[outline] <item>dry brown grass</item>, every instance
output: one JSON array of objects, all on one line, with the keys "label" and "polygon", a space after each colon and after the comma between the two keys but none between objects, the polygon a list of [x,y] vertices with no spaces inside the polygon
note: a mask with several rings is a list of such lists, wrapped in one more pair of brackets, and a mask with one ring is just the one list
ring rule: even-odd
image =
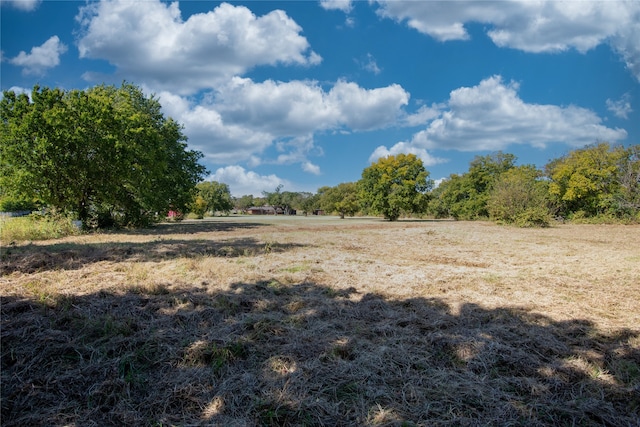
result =
[{"label": "dry brown grass", "polygon": [[164,225],[151,230],[69,237],[61,240],[3,246],[0,296],[2,300],[2,425],[237,425],[369,425],[530,425],[639,426],[640,417],[640,226],[563,225],[547,229],[518,229],[477,222],[417,221],[387,222],[371,219],[293,218],[224,218]]}]

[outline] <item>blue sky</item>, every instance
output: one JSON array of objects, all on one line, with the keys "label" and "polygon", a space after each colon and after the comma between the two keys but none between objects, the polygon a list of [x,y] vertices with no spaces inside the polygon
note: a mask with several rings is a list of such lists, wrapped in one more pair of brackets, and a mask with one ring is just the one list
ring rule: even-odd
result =
[{"label": "blue sky", "polygon": [[234,196],[272,191],[281,183],[286,191],[315,191],[320,187],[358,180],[364,168],[381,156],[411,152],[422,158],[433,180],[465,172],[474,156],[501,151],[516,154],[519,163],[531,163],[541,166],[573,149],[601,141],[627,145],[640,144],[640,1],[407,1],[251,1],[241,2],[130,0],[100,2],[1,0],[1,90],[30,91],[34,84],[74,89],[105,83],[119,85],[124,79],[159,97],[165,113],[183,124],[191,148],[201,150],[212,180],[228,183]]}]

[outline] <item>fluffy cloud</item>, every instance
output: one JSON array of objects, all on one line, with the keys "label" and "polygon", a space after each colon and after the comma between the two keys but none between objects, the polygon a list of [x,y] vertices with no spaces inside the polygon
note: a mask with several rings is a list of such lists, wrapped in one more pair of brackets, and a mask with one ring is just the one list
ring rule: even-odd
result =
[{"label": "fluffy cloud", "polygon": [[319,149],[313,144],[313,134],[329,130],[367,131],[395,124],[403,115],[402,108],[408,103],[409,95],[402,87],[395,85],[372,89],[365,89],[354,83],[338,80],[328,91],[313,81],[276,82],[269,80],[259,83],[246,78],[235,77],[198,102],[167,92],[161,92],[159,96],[166,114],[183,123],[191,145],[204,152],[209,160],[215,163],[251,161],[255,164],[255,156],[262,154],[269,147],[273,146],[282,153],[271,162],[282,164],[300,163],[305,171],[316,174],[320,173],[319,168],[308,161],[308,153],[318,154]]},{"label": "fluffy cloud", "polygon": [[327,10],[339,10],[348,13],[352,10],[353,6],[351,0],[320,0],[320,6]]},{"label": "fluffy cloud", "polygon": [[620,99],[616,101],[609,99],[606,100],[606,105],[608,110],[612,112],[616,116],[620,118],[628,119],[628,115],[634,110],[631,108],[630,97],[628,93]]},{"label": "fluffy cloud", "polygon": [[640,80],[640,1],[569,1],[563,2],[550,0],[536,1],[511,1],[481,2],[475,1],[431,2],[378,0],[379,7],[377,13],[381,16],[402,22],[406,21],[408,26],[441,41],[469,39],[469,35],[465,28],[465,23],[476,22],[489,25],[488,35],[496,45],[531,52],[558,52],[573,48],[583,53],[605,42],[609,42],[623,57],[632,73]]},{"label": "fluffy cloud", "polygon": [[9,60],[12,64],[23,67],[23,73],[41,75],[48,69],[59,65],[60,61],[60,56],[67,51],[67,46],[60,41],[59,37],[54,35],[40,46],[33,47],[28,55],[25,51],[22,51],[16,57]]},{"label": "fluffy cloud", "polygon": [[246,171],[242,166],[233,165],[217,169],[215,173],[211,175],[208,179],[228,184],[230,189],[231,194],[237,197],[250,194],[257,196],[261,196],[263,191],[272,191],[280,185],[282,185],[286,188],[291,188],[291,183],[274,175],[260,175],[253,171]]},{"label": "fluffy cloud", "polygon": [[77,18],[81,26],[81,35],[78,41],[79,57],[106,59],[117,68],[119,74],[150,85],[187,94],[203,88],[211,88],[234,75],[239,75],[258,65],[293,64],[307,66],[321,62],[320,56],[310,50],[308,41],[300,35],[301,27],[281,10],[276,10],[258,18],[248,8],[224,3],[207,13],[194,14],[183,22],[178,2],[167,4],[156,0],[140,2],[125,0],[112,0],[90,4],[82,9]]},{"label": "fluffy cloud", "polygon": [[552,143],[565,143],[572,146],[582,146],[600,140],[615,142],[626,138],[627,134],[623,129],[611,129],[601,124],[602,120],[593,111],[575,106],[561,107],[553,105],[527,104],[518,95],[518,84],[514,83],[505,84],[499,75],[481,81],[477,86],[460,88],[451,92],[447,105],[447,109],[424,130],[414,135],[412,143],[425,148],[455,149],[463,151],[480,150],[501,150],[512,144],[525,144],[542,148]]},{"label": "fluffy cloud", "polygon": [[577,147],[600,141],[616,142],[625,139],[627,135],[626,131],[618,128],[614,129],[602,125],[602,119],[590,110],[575,106],[561,107],[553,105],[527,104],[518,95],[518,84],[512,82],[505,85],[500,76],[494,76],[480,82],[477,86],[459,88],[451,92],[448,102],[440,106],[441,110],[439,116],[431,121],[427,128],[415,134],[410,142],[401,142],[388,150],[384,147],[379,147],[372,157],[401,152],[412,152],[430,159],[425,150],[444,149],[453,149],[461,151],[493,151],[502,150],[513,144],[525,144],[541,148],[554,143],[562,143]]},{"label": "fluffy cloud", "polygon": [[386,157],[390,155],[396,155],[401,153],[408,154],[413,154],[420,158],[425,166],[431,166],[437,164],[446,162],[446,159],[435,157],[428,153],[426,149],[418,147],[406,142],[400,142],[389,148],[382,146],[377,147],[371,155],[369,161],[372,163],[376,161],[380,158]]}]

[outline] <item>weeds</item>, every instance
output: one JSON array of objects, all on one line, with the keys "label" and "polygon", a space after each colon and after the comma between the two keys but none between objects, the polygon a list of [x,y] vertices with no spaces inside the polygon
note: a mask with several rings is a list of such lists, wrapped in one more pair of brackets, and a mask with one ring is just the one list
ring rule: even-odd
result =
[{"label": "weeds", "polygon": [[10,218],[0,217],[0,241],[4,244],[14,242],[56,239],[67,236],[80,234],[80,229],[75,225],[71,219],[63,216],[53,216],[31,215],[26,217]]}]

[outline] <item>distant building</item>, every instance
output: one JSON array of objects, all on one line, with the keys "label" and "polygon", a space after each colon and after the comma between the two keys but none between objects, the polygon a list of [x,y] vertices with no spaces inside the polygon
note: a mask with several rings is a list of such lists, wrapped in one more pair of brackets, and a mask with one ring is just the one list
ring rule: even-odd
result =
[{"label": "distant building", "polygon": [[255,207],[251,207],[246,211],[251,215],[275,215],[276,211],[273,207],[269,206],[256,207],[254,206]]}]

